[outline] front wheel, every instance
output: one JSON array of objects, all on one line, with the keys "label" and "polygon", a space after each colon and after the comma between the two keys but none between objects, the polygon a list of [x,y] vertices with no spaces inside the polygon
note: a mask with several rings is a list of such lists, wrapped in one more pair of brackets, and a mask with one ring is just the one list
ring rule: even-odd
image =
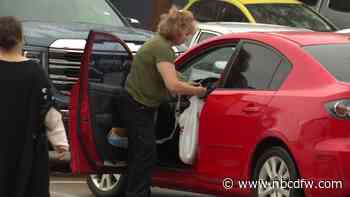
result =
[{"label": "front wheel", "polygon": [[89,175],[87,179],[87,183],[89,188],[96,197],[124,197],[125,185],[125,178],[126,177],[121,174],[103,174],[99,175]]},{"label": "front wheel", "polygon": [[296,165],[288,152],[284,148],[280,147],[273,147],[266,150],[258,159],[254,166],[253,177],[253,181],[258,181],[258,187],[254,188],[253,192],[255,197],[300,197],[304,196],[302,189],[294,188],[288,188],[286,184],[289,181],[298,180],[299,176]]}]

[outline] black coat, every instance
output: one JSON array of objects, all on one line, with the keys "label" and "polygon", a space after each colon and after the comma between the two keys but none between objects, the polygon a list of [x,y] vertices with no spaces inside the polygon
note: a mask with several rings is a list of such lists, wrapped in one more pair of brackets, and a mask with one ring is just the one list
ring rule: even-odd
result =
[{"label": "black coat", "polygon": [[46,133],[43,123],[44,116],[51,105],[51,95],[49,89],[49,83],[46,75],[43,69],[36,63],[32,61],[16,62],[8,62],[0,60],[0,92],[0,126],[1,130],[0,145],[0,197],[49,197],[49,191],[48,154],[48,147]]}]

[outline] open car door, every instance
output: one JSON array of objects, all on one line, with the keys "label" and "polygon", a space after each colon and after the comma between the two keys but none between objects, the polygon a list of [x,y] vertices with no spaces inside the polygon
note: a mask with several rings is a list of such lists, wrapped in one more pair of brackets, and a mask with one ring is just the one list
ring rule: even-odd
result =
[{"label": "open car door", "polygon": [[73,88],[71,92],[70,121],[70,133],[69,131],[71,146],[71,166],[73,173],[77,173],[82,174],[120,172],[126,168],[124,167],[113,165],[113,161],[118,160],[119,149],[109,144],[107,139],[107,135],[111,127],[112,121],[112,100],[117,98],[123,91],[123,85],[129,71],[132,54],[126,44],[117,37],[111,34],[101,32],[91,31],[88,37],[81,63],[79,81]]}]

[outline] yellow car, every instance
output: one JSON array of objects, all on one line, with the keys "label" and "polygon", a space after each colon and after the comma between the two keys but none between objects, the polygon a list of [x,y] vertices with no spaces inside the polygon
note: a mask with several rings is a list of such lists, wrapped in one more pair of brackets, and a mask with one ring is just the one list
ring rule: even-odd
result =
[{"label": "yellow car", "polygon": [[201,22],[211,22],[216,21],[229,22],[238,22],[261,23],[273,24],[310,29],[316,31],[321,31],[325,32],[330,31],[336,31],[337,27],[324,17],[323,17],[304,4],[296,0],[189,0],[189,2],[184,9],[189,10],[193,13],[196,19]]}]

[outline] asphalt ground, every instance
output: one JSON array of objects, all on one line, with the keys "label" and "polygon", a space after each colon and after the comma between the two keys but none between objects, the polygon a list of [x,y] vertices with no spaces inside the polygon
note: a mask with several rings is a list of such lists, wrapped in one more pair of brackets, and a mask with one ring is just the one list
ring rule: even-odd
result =
[{"label": "asphalt ground", "polygon": [[[50,189],[51,197],[95,197],[90,191],[86,183],[86,177],[82,176],[73,176],[68,173],[52,173],[50,180]],[[168,196],[175,197],[215,197],[209,195],[199,194],[165,189],[157,187],[152,187],[152,197],[170,197]]]}]

